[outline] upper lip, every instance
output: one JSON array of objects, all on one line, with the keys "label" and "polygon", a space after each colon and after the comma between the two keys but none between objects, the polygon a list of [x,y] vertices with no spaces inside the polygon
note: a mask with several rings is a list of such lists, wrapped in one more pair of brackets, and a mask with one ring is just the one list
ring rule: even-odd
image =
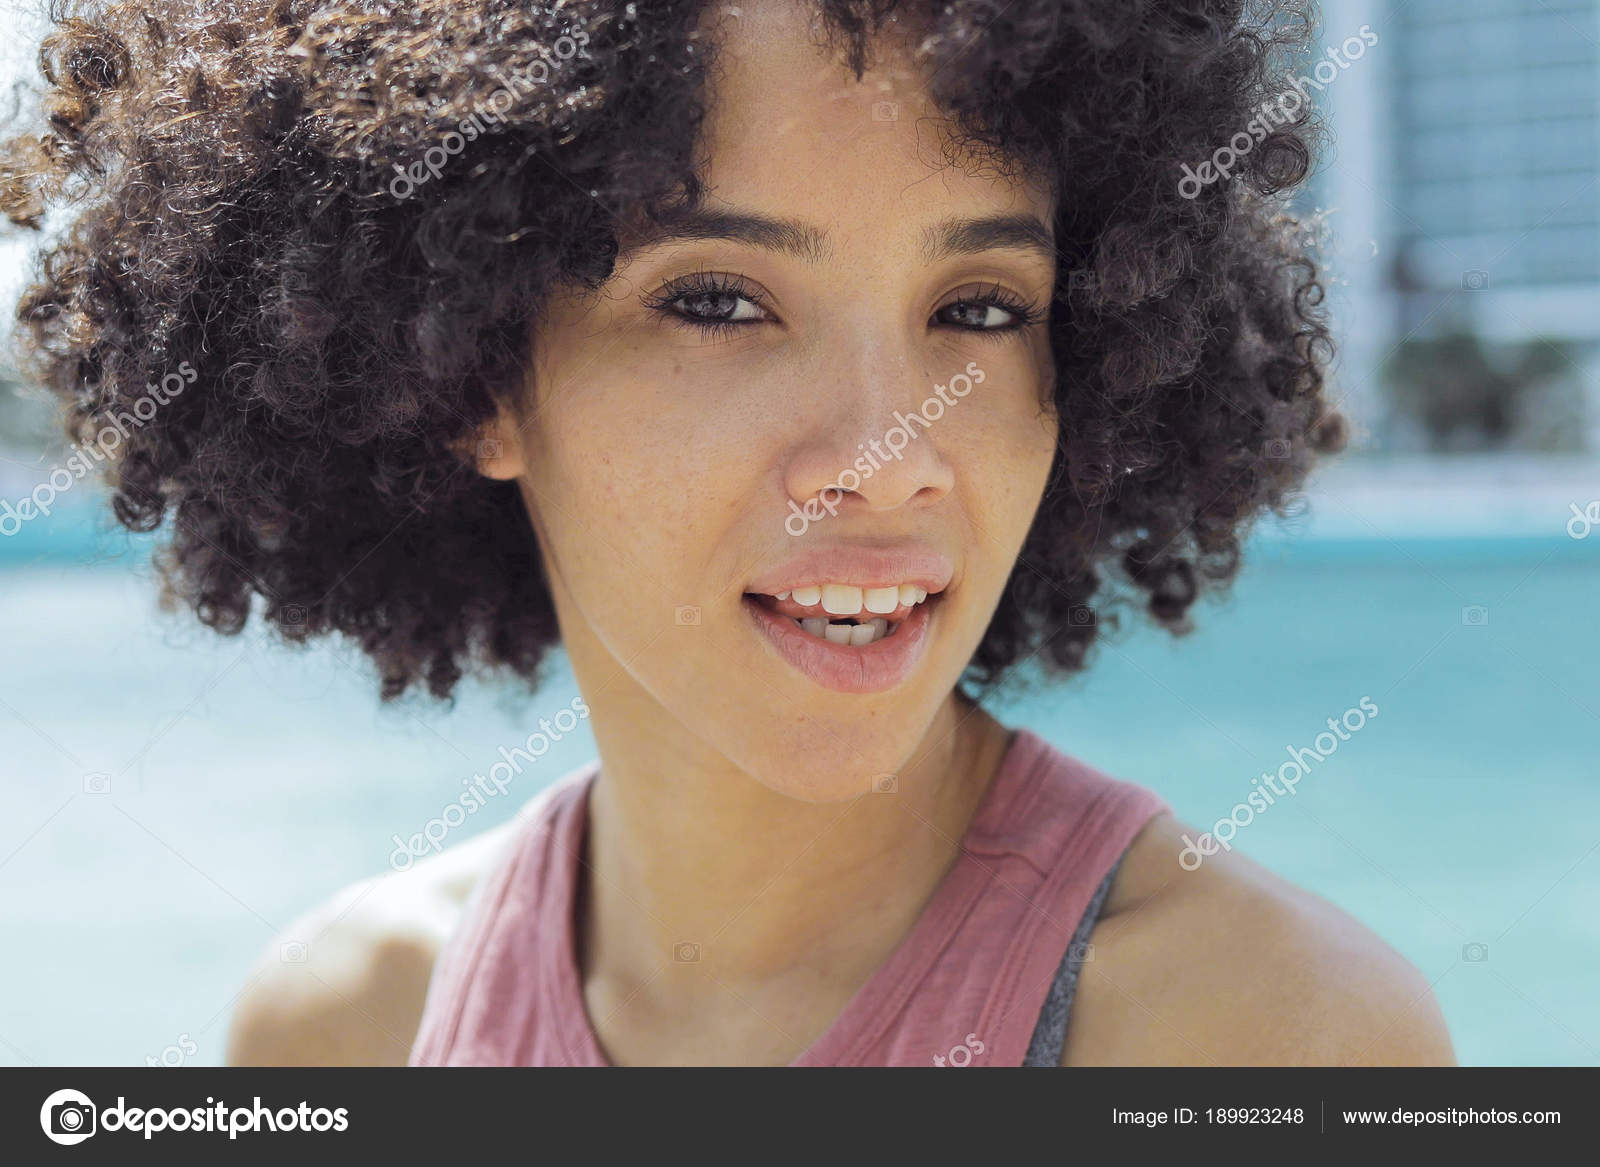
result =
[{"label": "upper lip", "polygon": [[901,544],[888,547],[855,547],[841,546],[811,549],[761,573],[747,588],[747,592],[769,595],[798,588],[833,583],[868,588],[880,588],[903,584],[915,585],[932,594],[946,590],[955,572],[949,557],[925,545]]}]

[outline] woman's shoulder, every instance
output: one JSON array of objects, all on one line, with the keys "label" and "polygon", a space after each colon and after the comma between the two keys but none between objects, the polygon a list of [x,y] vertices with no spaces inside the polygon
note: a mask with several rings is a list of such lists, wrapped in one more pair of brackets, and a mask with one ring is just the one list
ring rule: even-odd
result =
[{"label": "woman's shoulder", "polygon": [[230,1023],[226,1059],[229,1065],[405,1065],[415,1035],[435,961],[459,920],[470,893],[498,859],[526,816],[521,815],[401,870],[357,881],[297,919],[263,951],[237,1000]]},{"label": "woman's shoulder", "polygon": [[1177,857],[1197,832],[1165,812],[1150,819],[1129,848],[1091,937],[1092,957],[1082,966],[1063,1063],[1068,1064],[1292,1065],[1453,1064],[1449,1033],[1426,978],[1376,935],[1330,902],[1284,881],[1236,851],[1213,854],[1189,871]]}]

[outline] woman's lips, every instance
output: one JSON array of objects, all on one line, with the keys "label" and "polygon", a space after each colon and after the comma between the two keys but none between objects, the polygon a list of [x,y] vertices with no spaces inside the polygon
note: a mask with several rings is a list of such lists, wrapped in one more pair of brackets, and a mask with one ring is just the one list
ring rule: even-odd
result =
[{"label": "woman's lips", "polygon": [[[777,601],[769,596],[745,595],[742,602],[781,656],[802,673],[825,688],[848,693],[867,693],[884,691],[904,682],[924,655],[934,608],[943,600],[942,592],[914,605],[905,605],[886,615],[892,626],[888,635],[865,646],[839,644],[813,635],[797,626],[794,618],[814,614],[787,601]],[[864,611],[857,619],[864,622],[874,615]],[[785,614],[791,608],[796,615]]]}]

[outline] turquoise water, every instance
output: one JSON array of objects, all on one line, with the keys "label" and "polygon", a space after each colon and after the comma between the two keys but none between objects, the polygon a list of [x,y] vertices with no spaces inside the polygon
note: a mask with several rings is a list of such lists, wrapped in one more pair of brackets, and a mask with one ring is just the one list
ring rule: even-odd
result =
[{"label": "turquoise water", "polygon": [[[1600,724],[1599,538],[1299,540],[1261,539],[1230,599],[1202,609],[1197,633],[1176,642],[1142,626],[1110,638],[1087,675],[996,710],[1102,769],[1160,790],[1184,819],[1208,826],[1245,798],[1255,777],[1367,697],[1380,711],[1235,838],[1236,847],[1357,915],[1433,981],[1464,1064],[1600,1064],[1600,767],[1593,747]],[[469,687],[452,710],[419,702],[379,711],[370,670],[347,649],[286,650],[250,635],[223,641],[181,619],[158,615],[142,551],[122,536],[96,541],[80,520],[33,524],[0,546],[0,909],[10,959],[0,965],[0,1064],[144,1064],[147,1058],[220,1063],[229,1008],[252,960],[296,914],[350,881],[386,869],[394,835],[418,831],[478,772],[575,693],[565,674],[530,701]],[[541,785],[590,757],[593,743],[581,725],[454,838],[504,819]],[[1486,945],[1487,960],[1462,960],[1465,946]],[[1464,623],[1463,608],[1486,608],[1486,621]]]}]

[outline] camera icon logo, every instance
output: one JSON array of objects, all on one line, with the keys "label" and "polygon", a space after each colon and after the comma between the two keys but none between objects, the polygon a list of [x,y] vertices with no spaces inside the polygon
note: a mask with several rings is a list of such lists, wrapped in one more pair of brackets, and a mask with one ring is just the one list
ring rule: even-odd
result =
[{"label": "camera icon logo", "polygon": [[491,461],[500,457],[502,452],[501,442],[497,439],[482,439],[477,442],[476,451],[479,461]]},{"label": "camera icon logo", "polygon": [[1489,947],[1486,943],[1478,942],[1470,942],[1462,946],[1462,962],[1477,963],[1486,962],[1489,958]]},{"label": "camera icon logo", "polygon": [[284,963],[305,963],[308,956],[308,945],[301,941],[290,941],[280,944],[280,961]]},{"label": "camera icon logo", "polygon": [[1095,946],[1089,942],[1075,942],[1069,945],[1070,960],[1077,964],[1092,963],[1095,959]]},{"label": "camera icon logo", "polygon": [[48,1138],[59,1145],[77,1145],[97,1132],[97,1110],[94,1103],[82,1092],[63,1088],[52,1093],[45,1099],[40,1112],[41,1127]]},{"label": "camera icon logo", "polygon": [[1463,272],[1462,277],[1462,289],[1467,290],[1483,290],[1489,287],[1490,278],[1487,271],[1474,269]]},{"label": "camera icon logo", "polygon": [[898,121],[900,108],[898,103],[886,101],[881,101],[873,104],[872,109],[872,116],[874,120],[884,122]]},{"label": "camera icon logo", "polygon": [[700,626],[700,609],[696,606],[680,606],[675,609],[674,619],[677,626],[685,627]]},{"label": "camera icon logo", "polygon": [[700,960],[700,947],[697,943],[681,942],[674,946],[673,953],[674,962],[685,963],[694,963]]},{"label": "camera icon logo", "polygon": [[111,791],[111,776],[103,772],[92,772],[83,777],[83,792],[90,794],[105,794]]},{"label": "camera icon logo", "polygon": [[898,789],[898,779],[896,774],[890,773],[884,773],[873,776],[871,786],[872,793],[889,794],[896,793]]},{"label": "camera icon logo", "polygon": [[1089,268],[1081,268],[1069,270],[1068,277],[1068,291],[1090,290],[1096,287],[1096,272]]},{"label": "camera icon logo", "polygon": [[1093,608],[1085,606],[1075,606],[1069,610],[1069,624],[1076,626],[1084,626],[1095,625],[1097,621],[1096,613]]},{"label": "camera icon logo", "polygon": [[305,606],[296,604],[287,604],[280,607],[280,621],[286,626],[301,626],[305,624],[307,612]]},{"label": "camera icon logo", "polygon": [[1269,439],[1264,444],[1264,455],[1267,459],[1276,460],[1288,460],[1291,456],[1292,450],[1291,443],[1285,439]]},{"label": "camera icon logo", "polygon": [[1464,626],[1480,627],[1489,624],[1489,614],[1486,607],[1479,605],[1472,605],[1461,608],[1461,621]]}]

